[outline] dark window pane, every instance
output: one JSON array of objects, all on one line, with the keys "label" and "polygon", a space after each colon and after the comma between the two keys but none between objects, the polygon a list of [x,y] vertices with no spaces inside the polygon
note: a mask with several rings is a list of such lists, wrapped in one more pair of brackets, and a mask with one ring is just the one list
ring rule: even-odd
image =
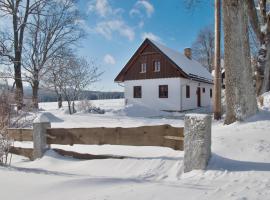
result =
[{"label": "dark window pane", "polygon": [[142,94],[141,90],[141,86],[134,86],[133,90],[133,94],[134,98],[141,98]]},{"label": "dark window pane", "polygon": [[212,98],[212,89],[210,89],[210,98]]},{"label": "dark window pane", "polygon": [[186,98],[190,98],[190,86],[188,85],[186,85]]},{"label": "dark window pane", "polygon": [[159,88],[159,98],[168,98],[168,85],[160,85]]}]

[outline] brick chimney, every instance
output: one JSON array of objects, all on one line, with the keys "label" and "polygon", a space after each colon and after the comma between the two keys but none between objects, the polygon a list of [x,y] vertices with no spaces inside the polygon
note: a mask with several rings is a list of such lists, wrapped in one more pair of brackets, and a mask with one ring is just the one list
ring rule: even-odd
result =
[{"label": "brick chimney", "polygon": [[184,50],[184,54],[187,58],[191,60],[192,58],[192,49],[190,48],[185,48]]}]

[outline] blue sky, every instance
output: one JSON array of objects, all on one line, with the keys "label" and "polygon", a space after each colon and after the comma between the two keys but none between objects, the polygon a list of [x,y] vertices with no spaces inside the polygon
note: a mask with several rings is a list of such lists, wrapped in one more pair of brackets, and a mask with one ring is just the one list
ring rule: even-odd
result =
[{"label": "blue sky", "polygon": [[182,52],[185,47],[190,47],[196,38],[198,31],[205,26],[210,25],[214,23],[214,10],[212,1],[205,1],[192,10],[188,10],[185,5],[185,0],[79,0],[79,8],[85,15],[85,21],[82,21],[83,26],[87,32],[87,36],[83,41],[78,50],[80,55],[94,61],[104,73],[100,81],[91,86],[89,89],[107,91],[123,91],[123,88],[113,81],[116,76],[127,62],[142,42],[145,36],[162,43],[171,48],[176,49]]}]

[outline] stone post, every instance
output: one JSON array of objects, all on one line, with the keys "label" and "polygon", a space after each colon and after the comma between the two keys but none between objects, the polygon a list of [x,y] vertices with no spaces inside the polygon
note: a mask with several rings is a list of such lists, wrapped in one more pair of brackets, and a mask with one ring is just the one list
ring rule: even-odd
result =
[{"label": "stone post", "polygon": [[46,135],[46,129],[50,128],[51,126],[50,122],[44,114],[42,114],[36,118],[33,123],[33,144],[34,148],[33,153],[33,157],[34,159],[41,158],[45,152],[47,148]]},{"label": "stone post", "polygon": [[185,116],[184,139],[184,172],[188,172],[197,169],[202,170],[206,169],[208,162],[209,159],[211,155],[211,117],[210,115],[202,114],[187,114]]}]

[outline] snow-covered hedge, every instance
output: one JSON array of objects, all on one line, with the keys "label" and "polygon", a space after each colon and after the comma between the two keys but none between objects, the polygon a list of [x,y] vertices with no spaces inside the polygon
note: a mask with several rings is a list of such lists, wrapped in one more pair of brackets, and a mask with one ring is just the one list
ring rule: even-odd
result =
[{"label": "snow-covered hedge", "polygon": [[11,145],[11,140],[8,139],[8,137],[1,133],[0,134],[0,165],[4,165],[8,164],[8,158],[9,152]]},{"label": "snow-covered hedge", "polygon": [[78,102],[76,106],[76,108],[78,112],[87,113],[100,114],[104,114],[105,112],[106,111],[102,109],[93,105],[89,100],[83,100],[79,102]]}]

